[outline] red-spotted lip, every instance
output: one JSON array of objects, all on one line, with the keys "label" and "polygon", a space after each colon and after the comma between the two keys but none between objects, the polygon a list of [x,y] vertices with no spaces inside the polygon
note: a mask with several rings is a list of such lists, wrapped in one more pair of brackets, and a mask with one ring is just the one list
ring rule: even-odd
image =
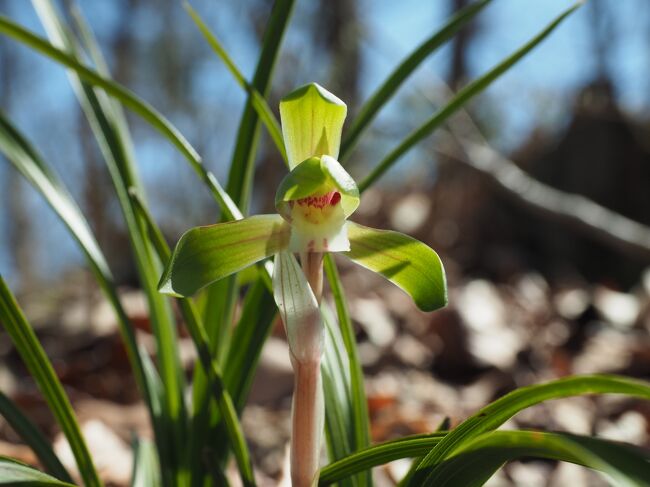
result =
[{"label": "red-spotted lip", "polygon": [[340,192],[336,191],[331,191],[327,193],[319,196],[311,196],[291,201],[289,203],[292,207],[294,203],[296,203],[301,206],[309,206],[314,208],[323,209],[329,206],[334,206],[338,204],[341,200],[341,196]]}]

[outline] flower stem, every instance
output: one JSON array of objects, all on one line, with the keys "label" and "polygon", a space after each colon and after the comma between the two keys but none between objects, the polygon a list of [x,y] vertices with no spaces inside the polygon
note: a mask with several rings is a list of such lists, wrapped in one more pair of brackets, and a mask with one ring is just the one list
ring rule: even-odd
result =
[{"label": "flower stem", "polygon": [[[317,484],[319,471],[320,451],[324,419],[324,403],[320,367],[320,353],[307,360],[299,361],[292,354],[292,362],[294,370],[294,394],[292,406],[291,474],[293,487],[311,487]],[[303,271],[319,304],[322,298],[323,282],[323,253],[301,253],[301,260]]]},{"label": "flower stem", "polygon": [[324,405],[320,369],[320,359],[313,362],[301,363],[294,360],[294,382],[295,386],[292,409],[291,475],[293,487],[312,487],[317,482],[318,476],[324,413]]},{"label": "flower stem", "polygon": [[323,288],[323,253],[317,252],[304,252],[300,254],[303,271],[319,304],[321,303]]}]

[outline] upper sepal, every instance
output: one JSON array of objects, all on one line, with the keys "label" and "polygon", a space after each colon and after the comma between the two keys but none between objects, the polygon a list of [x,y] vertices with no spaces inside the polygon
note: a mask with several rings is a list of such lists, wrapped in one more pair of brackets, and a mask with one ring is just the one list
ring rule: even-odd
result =
[{"label": "upper sepal", "polygon": [[347,105],[334,95],[316,83],[310,83],[294,91],[282,99],[280,103],[280,112],[283,135],[290,169],[312,156],[328,155],[334,158],[338,158],[343,124],[347,113]]}]

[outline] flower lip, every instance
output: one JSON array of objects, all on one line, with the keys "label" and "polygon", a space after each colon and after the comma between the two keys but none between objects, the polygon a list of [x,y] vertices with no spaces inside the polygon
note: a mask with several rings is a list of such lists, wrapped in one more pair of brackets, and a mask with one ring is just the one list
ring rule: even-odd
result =
[{"label": "flower lip", "polygon": [[329,206],[336,206],[341,200],[341,195],[339,191],[333,190],[321,195],[314,195],[294,200],[288,202],[291,208],[295,204],[302,206],[307,206],[320,209],[323,209]]}]

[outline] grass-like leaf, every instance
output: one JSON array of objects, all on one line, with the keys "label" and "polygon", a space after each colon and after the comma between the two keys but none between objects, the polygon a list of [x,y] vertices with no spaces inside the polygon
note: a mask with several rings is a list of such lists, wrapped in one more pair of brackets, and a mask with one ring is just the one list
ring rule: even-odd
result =
[{"label": "grass-like leaf", "polygon": [[79,77],[87,82],[104,90],[110,95],[116,98],[128,108],[140,116],[169,140],[185,157],[199,176],[209,189],[211,193],[220,206],[225,219],[236,219],[242,217],[241,213],[230,197],[221,186],[214,175],[205,168],[199,155],[191,145],[173,125],[150,105],[139,98],[128,89],[113,81],[102,76],[94,70],[84,65],[72,56],[64,51],[55,47],[44,39],[10,20],[4,16],[0,16],[0,33],[26,45],[38,52],[63,65],[75,71]]},{"label": "grass-like leaf", "polygon": [[[179,304],[188,330],[196,348],[204,371],[207,371],[208,382],[212,388],[214,398],[225,422],[231,445],[233,449],[244,486],[251,486],[255,485],[251,460],[240,423],[231,397],[225,387],[223,380],[223,375],[217,360],[213,359],[211,355],[208,337],[198,312],[192,300],[188,299],[180,299]],[[137,192],[131,191],[131,197],[140,217],[145,221],[149,236],[161,260],[168,261],[171,257],[171,251],[155,222],[143,203]]]},{"label": "grass-like leaf", "polygon": [[[240,122],[230,167],[230,171],[226,188],[228,193],[239,207],[243,214],[247,214],[252,187],[255,157],[259,133],[259,119],[253,101],[255,97],[249,94]],[[265,98],[267,94],[271,83],[273,70],[283,36],[289,21],[295,0],[275,0],[263,38],[258,62],[250,85]]]},{"label": "grass-like leaf", "polygon": [[578,3],[565,11],[551,22],[546,28],[510,56],[505,59],[486,74],[468,84],[463,88],[443,107],[426,122],[408,136],[381,161],[359,185],[360,191],[364,191],[378,179],[400,158],[416,144],[426,137],[435,129],[445,122],[449,117],[472,98],[483,91],[493,82],[520,60],[542,41],[571,14],[583,4]]},{"label": "grass-like leaf", "polygon": [[398,65],[388,77],[363,105],[349,128],[341,146],[340,161],[346,161],[360,137],[370,124],[377,114],[389,101],[401,85],[420,65],[426,59],[453,36],[488,4],[492,0],[480,0],[467,6],[459,11],[439,30],[421,44]]},{"label": "grass-like leaf", "polygon": [[[349,433],[351,443],[349,452],[357,451],[370,446],[370,423],[367,399],[365,391],[363,371],[358,353],[353,326],[348,309],[347,301],[333,257],[329,254],[324,257],[324,267],[336,307],[341,339],[334,342],[338,354],[345,352],[349,373],[349,394],[348,403],[342,406],[350,412],[351,426]],[[370,475],[362,474],[356,477],[358,485],[372,485]]]},{"label": "grass-like leaf", "polygon": [[350,251],[342,253],[358,264],[380,274],[392,282],[410,295],[421,310],[432,311],[447,305],[447,293],[446,280],[443,266],[437,254],[431,248],[419,241],[401,233],[392,231],[372,229],[349,221],[348,226],[348,234],[350,241]]},{"label": "grass-like leaf", "polygon": [[[321,310],[325,327],[324,352],[321,366],[323,389],[325,401],[325,426],[326,440],[330,462],[344,458],[352,454],[356,450],[351,446],[354,440],[353,413],[353,406],[351,398],[350,375],[350,369],[349,362],[338,325],[332,311],[326,303],[321,303]],[[339,487],[355,487],[360,485],[360,479],[356,477],[349,477],[339,481]]]},{"label": "grass-like leaf", "polygon": [[68,482],[73,482],[71,477],[53,450],[48,439],[42,433],[38,428],[20,409],[11,399],[0,391],[0,414],[7,422],[20,438],[32,449],[47,472],[59,479]]},{"label": "grass-like leaf", "polygon": [[21,357],[40,389],[51,411],[66,437],[69,443],[80,473],[87,487],[100,487],[101,483],[67,396],[46,354],[10,290],[0,275],[0,321],[7,332]]},{"label": "grass-like leaf", "polygon": [[74,484],[61,481],[42,472],[12,459],[0,456],[0,485],[4,485],[16,487],[75,487]]},{"label": "grass-like leaf", "polygon": [[594,469],[603,475],[606,480],[617,486],[634,487],[647,486],[650,478],[650,456],[631,446],[595,438],[568,434],[536,431],[497,431],[482,435],[464,447],[450,458],[442,462],[424,484],[417,485],[461,487],[480,487],[506,462],[525,457],[543,458],[573,463]]},{"label": "grass-like leaf", "polygon": [[441,440],[439,444],[430,451],[418,466],[417,471],[409,485],[414,486],[423,486],[427,475],[433,476],[437,475],[436,469],[430,470],[458,450],[465,444],[483,433],[496,429],[509,419],[520,411],[543,401],[578,395],[611,393],[616,394],[623,394],[641,398],[650,399],[650,385],[645,382],[616,376],[598,375],[591,376],[579,376],[566,378],[539,385],[530,386],[518,389],[497,400],[480,410],[455,428]]},{"label": "grass-like leaf", "polygon": [[48,167],[36,151],[0,111],[0,152],[4,153],[7,159],[43,197],[63,222],[82,250],[96,279],[105,295],[115,311],[121,335],[124,341],[128,357],[137,382],[147,401],[148,388],[134,335],[134,328],[120,302],[112,274],[87,221],[61,181]]},{"label": "grass-like leaf", "polygon": [[408,436],[378,444],[364,449],[330,464],[321,469],[319,485],[323,486],[328,485],[372,468],[398,459],[415,457],[424,455],[436,445],[447,432],[438,432],[430,434]]},{"label": "grass-like leaf", "polygon": [[160,472],[155,444],[146,439],[138,438],[134,443],[134,449],[133,470],[131,483],[131,487],[158,487],[161,485]]},{"label": "grass-like leaf", "polygon": [[270,136],[284,161],[287,162],[287,157],[285,149],[280,125],[272,110],[264,98],[256,88],[246,79],[216,36],[211,32],[209,28],[189,3],[185,2],[184,7],[206,40],[225,65],[235,80],[250,96],[252,105],[260,119],[267,129]]},{"label": "grass-like leaf", "polygon": [[[151,247],[143,236],[144,230],[134,211],[128,192],[128,188],[141,186],[136,165],[130,147],[126,122],[114,103],[102,92],[94,89],[75,69],[68,72],[71,84],[98,143],[100,149],[106,163],[125,222],[141,286],[147,298],[153,333],[156,341],[157,355],[162,385],[162,414],[156,418],[163,422],[154,429],[161,435],[156,438],[161,452],[169,455],[160,458],[165,483],[182,482],[187,470],[183,464],[185,456],[181,447],[185,442],[187,417],[183,393],[184,379],[177,347],[176,325],[169,302],[157,292],[157,284],[161,269],[160,263],[156,260]],[[78,64],[82,59],[79,46],[50,0],[34,0],[35,7],[50,39]]]}]

